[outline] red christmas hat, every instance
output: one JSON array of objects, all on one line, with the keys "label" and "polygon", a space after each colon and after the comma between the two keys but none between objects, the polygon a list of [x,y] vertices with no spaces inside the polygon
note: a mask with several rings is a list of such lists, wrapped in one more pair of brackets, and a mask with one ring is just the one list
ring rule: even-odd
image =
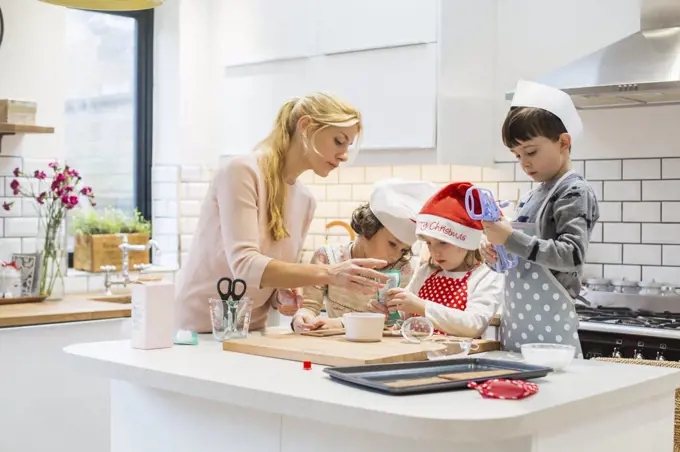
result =
[{"label": "red christmas hat", "polygon": [[[483,229],[481,221],[471,219],[467,213],[465,199],[467,190],[474,185],[468,182],[458,182],[449,184],[438,192],[424,204],[417,218],[417,234],[452,244],[470,250],[479,249]],[[480,206],[478,194],[474,192],[475,206]]]}]

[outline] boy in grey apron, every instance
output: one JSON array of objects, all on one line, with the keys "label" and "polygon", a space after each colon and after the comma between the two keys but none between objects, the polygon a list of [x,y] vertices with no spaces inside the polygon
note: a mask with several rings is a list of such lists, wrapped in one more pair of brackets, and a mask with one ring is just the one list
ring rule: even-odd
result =
[{"label": "boy in grey apron", "polygon": [[[488,242],[494,245],[503,245],[519,258],[519,265],[507,272],[504,309],[501,327],[501,345],[504,350],[519,351],[522,344],[543,342],[573,345],[579,358],[583,358],[578,333],[578,323],[573,301],[579,295],[584,261],[592,230],[599,217],[598,203],[594,191],[584,178],[571,170],[570,154],[572,145],[582,134],[582,122],[570,97],[562,91],[532,82],[520,81],[502,129],[503,142],[517,158],[523,170],[540,185],[522,198],[517,209],[517,223],[511,224],[505,220],[483,223]],[[482,255],[490,262],[495,262],[495,254],[488,243],[482,245]]]}]

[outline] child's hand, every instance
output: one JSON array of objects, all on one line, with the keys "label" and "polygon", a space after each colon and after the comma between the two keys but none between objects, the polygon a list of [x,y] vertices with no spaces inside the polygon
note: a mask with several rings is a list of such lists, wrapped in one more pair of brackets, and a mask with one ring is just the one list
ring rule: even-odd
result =
[{"label": "child's hand", "polygon": [[388,291],[385,299],[388,309],[402,311],[409,314],[415,314],[421,316],[425,314],[425,302],[414,294],[410,292],[408,292],[401,288],[395,288]]},{"label": "child's hand", "polygon": [[386,306],[378,301],[378,300],[373,299],[368,303],[366,311],[368,312],[381,313],[385,314],[386,316],[388,315],[388,311]]},{"label": "child's hand", "polygon": [[509,237],[513,233],[513,228],[507,220],[501,218],[501,220],[494,222],[481,221],[488,240],[491,244],[500,246],[505,245]]},{"label": "child's hand", "polygon": [[479,250],[482,257],[485,261],[491,264],[495,264],[497,260],[497,254],[492,245],[484,235],[481,241]]},{"label": "child's hand", "polygon": [[303,299],[299,289],[278,289],[276,299],[273,307],[279,311],[283,316],[293,316],[302,305]]}]

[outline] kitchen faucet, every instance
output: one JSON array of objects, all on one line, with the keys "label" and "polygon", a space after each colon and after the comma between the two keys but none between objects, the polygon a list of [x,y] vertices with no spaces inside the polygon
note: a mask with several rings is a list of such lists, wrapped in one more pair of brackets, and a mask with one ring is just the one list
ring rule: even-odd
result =
[{"label": "kitchen faucet", "polygon": [[[156,254],[160,254],[160,248],[158,242],[152,239],[148,241],[146,245],[129,244],[127,234],[116,234],[123,240],[119,247],[122,251],[122,263],[121,278],[115,281],[111,281],[111,271],[115,271],[116,267],[112,265],[105,265],[100,267],[100,269],[106,272],[104,284],[105,285],[106,295],[112,295],[111,287],[114,285],[121,285],[124,287],[131,283],[129,272],[129,251],[145,251],[153,248]],[[143,271],[152,265],[149,264],[135,264],[132,269]]]}]

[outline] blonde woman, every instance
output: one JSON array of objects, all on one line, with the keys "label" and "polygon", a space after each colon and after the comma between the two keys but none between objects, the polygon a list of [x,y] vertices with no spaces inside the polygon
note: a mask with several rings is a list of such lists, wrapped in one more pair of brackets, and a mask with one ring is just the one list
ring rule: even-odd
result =
[{"label": "blonde woman", "polygon": [[342,287],[362,293],[373,293],[386,277],[372,268],[382,268],[387,262],[375,259],[355,259],[333,265],[297,264],[297,260],[315,210],[315,199],[297,178],[308,169],[323,178],[348,159],[348,149],[360,136],[362,130],[361,113],[330,94],[317,93],[286,102],[280,109],[272,131],[256,148],[256,152],[231,158],[217,173],[204,200],[199,220],[187,261],[179,273],[176,290],[180,328],[198,332],[211,332],[208,298],[217,297],[216,284],[218,279],[225,276],[244,280],[247,285],[246,295],[254,301],[250,329],[261,329],[265,324],[270,308],[279,308],[279,289],[312,285],[328,285]]}]

